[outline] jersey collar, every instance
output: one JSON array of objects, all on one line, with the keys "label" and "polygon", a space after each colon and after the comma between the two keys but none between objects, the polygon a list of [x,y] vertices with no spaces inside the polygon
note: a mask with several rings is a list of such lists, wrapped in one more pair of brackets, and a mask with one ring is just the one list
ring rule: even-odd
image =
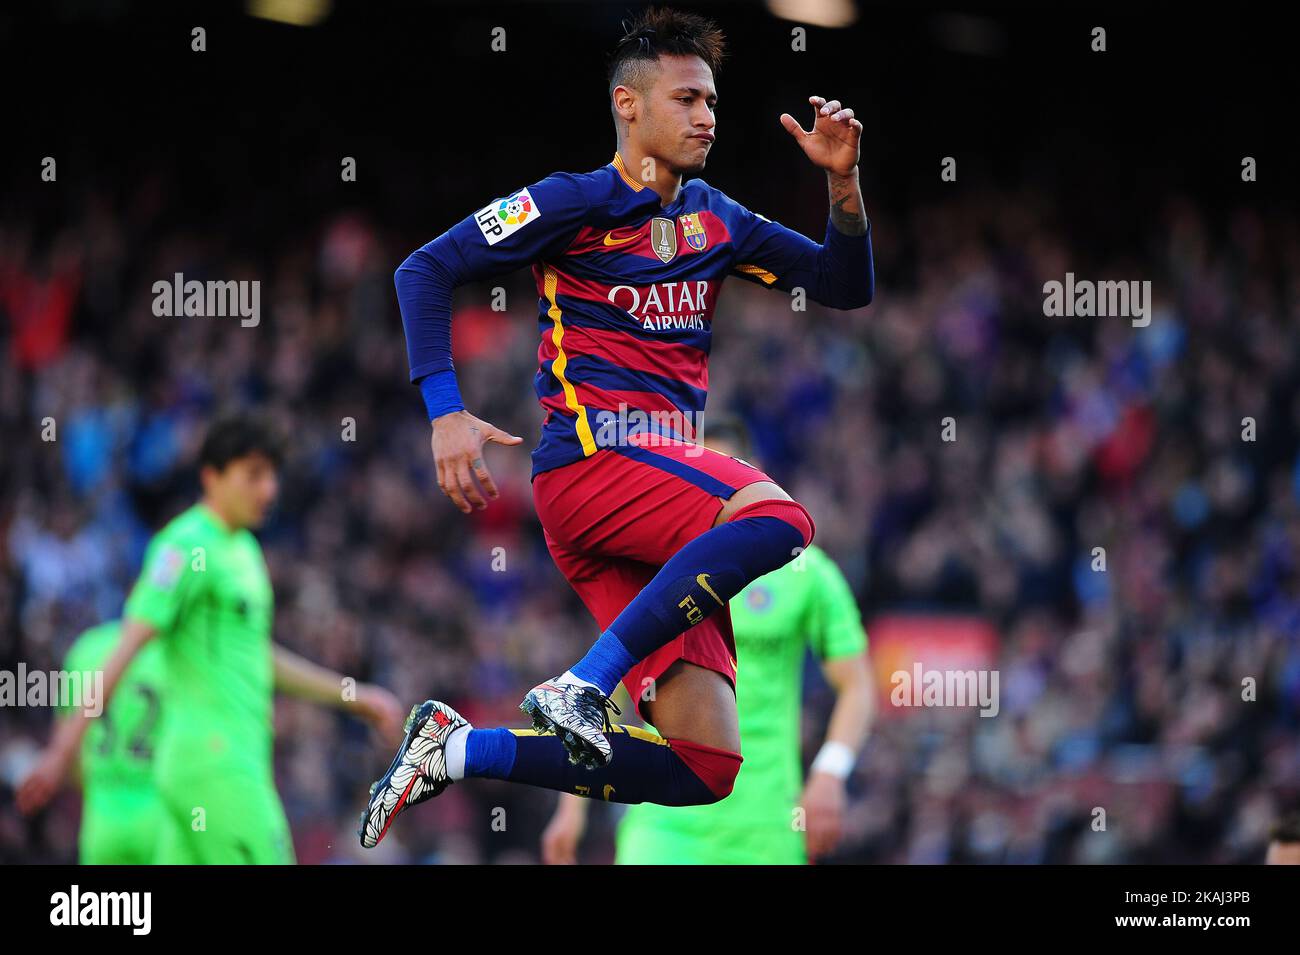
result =
[{"label": "jersey collar", "polygon": [[643,184],[638,182],[628,171],[624,163],[620,154],[616,151],[611,164],[615,169],[624,183],[628,185],[634,192],[641,192],[646,188]]},{"label": "jersey collar", "polygon": [[[647,192],[654,195],[653,190],[649,190],[644,184],[637,181],[629,172],[620,155],[617,151],[608,165],[612,166],[622,180],[629,188],[638,193]],[[668,215],[670,210],[684,204],[687,183],[684,181],[676,199],[667,206],[660,206],[656,201],[656,207],[661,215]]]}]

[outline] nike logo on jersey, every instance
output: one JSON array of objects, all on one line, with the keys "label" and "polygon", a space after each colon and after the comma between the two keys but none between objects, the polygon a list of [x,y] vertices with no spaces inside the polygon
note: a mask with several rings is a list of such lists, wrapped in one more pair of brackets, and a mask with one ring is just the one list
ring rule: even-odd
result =
[{"label": "nike logo on jersey", "polygon": [[641,238],[640,234],[621,239],[613,239],[611,231],[606,233],[603,244],[606,246],[615,246],[624,244]]}]

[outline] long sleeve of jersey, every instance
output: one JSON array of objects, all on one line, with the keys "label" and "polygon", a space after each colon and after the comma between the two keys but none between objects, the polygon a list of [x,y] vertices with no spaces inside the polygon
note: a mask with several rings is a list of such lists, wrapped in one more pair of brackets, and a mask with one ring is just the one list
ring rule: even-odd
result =
[{"label": "long sleeve of jersey", "polygon": [[828,217],[824,243],[820,245],[801,234],[747,210],[742,210],[735,237],[736,256],[735,273],[749,281],[788,292],[796,287],[803,288],[811,299],[829,308],[852,309],[870,305],[874,295],[874,274],[870,221],[862,236],[847,236],[840,232]]},{"label": "long sleeve of jersey", "polygon": [[458,286],[515,271],[564,248],[579,228],[590,204],[570,174],[557,173],[480,209],[408,256],[398,268],[394,277],[405,332],[411,379],[414,383],[431,374],[453,371],[451,344],[452,291]]}]

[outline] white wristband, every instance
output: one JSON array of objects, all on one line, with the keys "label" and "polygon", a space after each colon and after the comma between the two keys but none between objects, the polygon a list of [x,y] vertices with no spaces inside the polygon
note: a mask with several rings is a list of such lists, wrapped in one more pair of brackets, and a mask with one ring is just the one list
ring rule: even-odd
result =
[{"label": "white wristband", "polygon": [[841,780],[846,779],[851,773],[856,762],[856,755],[852,748],[843,743],[835,741],[826,741],[820,749],[811,766],[811,772],[825,772]]}]

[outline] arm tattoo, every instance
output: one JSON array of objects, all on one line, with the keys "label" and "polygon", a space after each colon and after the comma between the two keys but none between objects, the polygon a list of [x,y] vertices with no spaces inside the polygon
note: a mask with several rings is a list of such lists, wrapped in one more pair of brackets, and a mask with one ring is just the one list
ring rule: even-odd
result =
[{"label": "arm tattoo", "polygon": [[835,228],[844,235],[855,236],[866,234],[866,220],[862,213],[862,198],[856,177],[841,177],[828,174],[828,182],[831,204],[830,217]]}]

